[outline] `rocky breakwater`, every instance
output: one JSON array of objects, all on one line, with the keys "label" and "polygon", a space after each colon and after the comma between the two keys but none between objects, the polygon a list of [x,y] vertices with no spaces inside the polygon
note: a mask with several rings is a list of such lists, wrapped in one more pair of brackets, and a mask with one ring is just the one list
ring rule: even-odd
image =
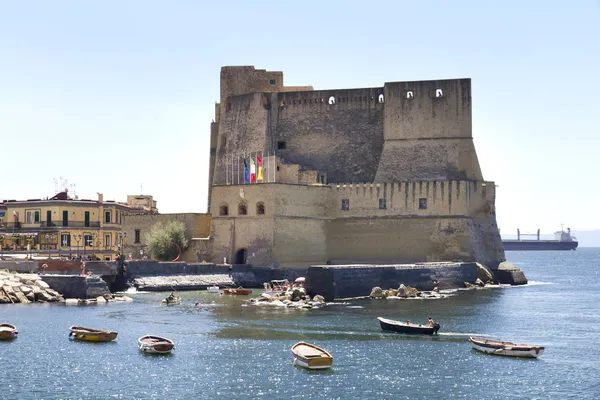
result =
[{"label": "rocky breakwater", "polygon": [[438,298],[449,297],[445,294],[443,294],[436,291],[420,291],[413,287],[407,286],[401,284],[398,289],[392,289],[392,288],[385,290],[379,287],[374,287],[371,292],[368,298],[375,299],[410,299],[419,298],[423,299],[428,298]]},{"label": "rocky breakwater", "polygon": [[76,299],[74,298],[66,299],[65,302],[66,305],[101,305],[112,302],[126,302],[128,303],[133,302],[133,299],[127,296],[121,295],[119,296],[108,293],[101,296],[95,298],[83,299]]},{"label": "rocky breakwater", "polygon": [[248,300],[246,303],[257,306],[267,306],[291,308],[302,309],[309,309],[318,308],[326,304],[323,296],[316,295],[311,299],[304,288],[295,288],[284,292],[272,294],[266,293],[262,293],[259,297]]},{"label": "rocky breakwater", "polygon": [[19,303],[42,302],[61,302],[65,300],[62,295],[56,291],[50,288],[48,284],[42,280],[40,276],[36,274],[28,274],[12,273],[5,271],[0,271],[0,303],[11,304]]}]

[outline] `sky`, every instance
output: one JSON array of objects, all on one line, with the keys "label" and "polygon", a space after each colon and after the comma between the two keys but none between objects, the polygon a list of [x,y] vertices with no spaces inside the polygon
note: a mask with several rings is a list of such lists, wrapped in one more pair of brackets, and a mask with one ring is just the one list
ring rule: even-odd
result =
[{"label": "sky", "polygon": [[55,180],[66,179],[79,197],[95,199],[100,191],[106,200],[126,201],[127,194],[152,194],[161,213],[206,211],[210,124],[219,95],[219,68],[226,65],[253,65],[261,69],[284,71],[285,85],[311,85],[316,89],[375,87],[394,81],[472,78],[473,136],[484,178],[497,183],[497,219],[502,232],[531,231],[554,232],[563,223],[576,231],[600,229],[600,159],[600,0],[556,1],[349,1],[229,1],[225,2],[129,0],[68,0],[18,2],[0,0],[0,158],[3,166],[0,199],[27,199],[54,195]]}]

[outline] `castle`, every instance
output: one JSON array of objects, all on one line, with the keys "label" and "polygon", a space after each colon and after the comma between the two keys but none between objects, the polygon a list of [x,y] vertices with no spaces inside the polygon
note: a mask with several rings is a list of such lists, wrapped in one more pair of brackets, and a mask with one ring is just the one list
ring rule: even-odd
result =
[{"label": "castle", "polygon": [[483,179],[472,137],[471,79],[459,79],[385,83],[383,87],[355,89],[315,90],[311,87],[285,87],[282,73],[256,69],[250,66],[222,67],[220,81],[220,102],[215,105],[215,118],[211,126],[208,212],[212,215],[210,237],[204,249],[213,262],[229,262],[278,267],[307,267],[314,264],[405,263],[424,261],[476,261],[493,268],[506,259],[495,218],[495,184]]}]

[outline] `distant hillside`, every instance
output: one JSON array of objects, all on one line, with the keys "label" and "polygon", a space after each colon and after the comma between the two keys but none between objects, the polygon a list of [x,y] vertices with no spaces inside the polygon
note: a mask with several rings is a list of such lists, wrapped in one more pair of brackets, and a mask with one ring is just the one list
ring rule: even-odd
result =
[{"label": "distant hillside", "polygon": [[[573,231],[572,233],[577,239],[579,243],[579,247],[600,247],[600,230],[594,230],[590,231]],[[539,236],[541,240],[553,240],[555,235],[551,234],[543,234]],[[517,239],[517,235],[502,235],[502,239]],[[535,237],[529,236],[525,239],[535,239]]]}]

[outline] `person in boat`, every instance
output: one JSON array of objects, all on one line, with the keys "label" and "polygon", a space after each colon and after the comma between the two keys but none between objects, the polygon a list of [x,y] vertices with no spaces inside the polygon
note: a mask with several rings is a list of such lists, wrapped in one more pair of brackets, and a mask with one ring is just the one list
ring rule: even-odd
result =
[{"label": "person in boat", "polygon": [[407,320],[406,323],[408,325],[410,325],[410,320]]},{"label": "person in boat", "polygon": [[176,298],[175,297],[173,290],[168,297],[165,299],[168,301],[172,301]]},{"label": "person in boat", "polygon": [[430,317],[428,317],[428,321],[427,326],[430,327],[434,327],[435,323],[435,321]]},{"label": "person in boat", "polygon": [[439,282],[438,280],[434,280],[434,286],[433,291],[435,292],[439,292]]}]

